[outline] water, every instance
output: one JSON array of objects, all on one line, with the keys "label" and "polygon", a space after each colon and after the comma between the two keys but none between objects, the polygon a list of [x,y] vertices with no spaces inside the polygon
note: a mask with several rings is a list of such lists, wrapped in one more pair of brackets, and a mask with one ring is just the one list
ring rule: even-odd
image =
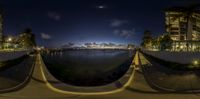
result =
[{"label": "water", "polygon": [[68,84],[78,86],[99,86],[108,84],[113,82],[121,78],[127,71],[132,61],[134,52],[133,51],[121,50],[66,50],[68,51],[47,53],[42,55],[45,63],[50,72],[51,73],[58,79]]}]

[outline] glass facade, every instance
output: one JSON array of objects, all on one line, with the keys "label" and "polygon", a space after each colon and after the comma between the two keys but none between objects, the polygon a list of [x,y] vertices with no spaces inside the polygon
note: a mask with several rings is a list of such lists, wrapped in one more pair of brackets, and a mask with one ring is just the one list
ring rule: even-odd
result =
[{"label": "glass facade", "polygon": [[166,32],[169,33],[172,39],[173,40],[177,41],[182,40],[196,40],[196,41],[200,40],[200,14],[195,12],[193,13],[192,14],[189,19],[187,19],[185,14],[184,12],[172,11],[166,11],[166,16],[165,20],[166,26]]},{"label": "glass facade", "polygon": [[196,51],[200,52],[200,41],[174,41],[172,45],[172,51]]},{"label": "glass facade", "polygon": [[173,40],[172,49],[174,51],[199,51],[200,45],[200,13],[198,12],[194,12],[190,14],[188,18],[187,15],[187,14],[184,9],[178,8],[173,8],[169,10],[168,9],[165,13],[165,16],[166,32],[170,34],[171,39]]}]

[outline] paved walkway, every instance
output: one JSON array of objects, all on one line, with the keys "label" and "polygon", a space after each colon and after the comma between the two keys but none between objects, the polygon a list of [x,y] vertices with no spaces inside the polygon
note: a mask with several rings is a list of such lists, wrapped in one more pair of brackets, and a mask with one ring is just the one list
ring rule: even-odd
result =
[{"label": "paved walkway", "polygon": [[[198,99],[200,98],[199,94],[176,94],[170,93],[172,94],[158,92],[147,85],[146,80],[145,80],[143,75],[141,71],[135,71],[128,86],[124,89],[122,91],[106,94],[85,95],[81,94],[80,95],[76,94],[64,94],[54,90],[52,90],[49,88],[47,83],[45,79],[44,80],[44,75],[41,71],[41,66],[39,62],[39,58],[37,57],[35,66],[32,78],[29,83],[26,87],[18,91],[9,93],[1,94],[0,95],[0,99],[70,99],[68,98],[73,99],[162,99]],[[135,63],[139,62],[138,58],[136,58]]]},{"label": "paved walkway", "polygon": [[199,70],[197,71],[178,71],[167,68],[166,67],[161,65],[157,62],[149,58],[150,57],[145,58],[143,54],[140,53],[141,59],[141,60],[145,60],[149,59],[151,63],[150,64],[152,65],[143,65],[146,76],[145,74],[146,79],[148,79],[149,83],[152,87],[154,87],[159,90],[165,91],[176,92],[190,92],[188,93],[200,92],[200,79]]},{"label": "paved walkway", "polygon": [[8,99],[12,98],[17,99],[57,99],[71,97],[78,96],[76,95],[69,95],[57,93],[53,91],[50,90],[46,85],[42,76],[41,69],[39,64],[40,60],[39,62],[39,57],[37,57],[36,60],[34,71],[32,75],[32,79],[30,81],[27,86],[22,89],[18,91],[2,94],[0,94],[0,99]]},{"label": "paved walkway", "polygon": [[29,80],[30,76],[32,73],[34,65],[35,58],[32,56],[27,56],[26,59],[20,60],[20,63],[16,65],[12,66],[10,66],[4,70],[1,70],[0,73],[0,93],[8,92],[20,89],[22,87],[24,87]]}]

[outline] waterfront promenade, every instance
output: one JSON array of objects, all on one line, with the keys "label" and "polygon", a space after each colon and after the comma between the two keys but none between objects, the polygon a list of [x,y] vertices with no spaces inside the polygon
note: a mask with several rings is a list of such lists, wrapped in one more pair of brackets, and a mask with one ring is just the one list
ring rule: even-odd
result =
[{"label": "waterfront promenade", "polygon": [[102,99],[100,98],[109,99],[133,99],[131,98],[142,99],[146,98],[151,99],[161,99],[159,98],[168,99],[175,99],[179,98],[184,99],[198,99],[200,98],[198,93],[178,93],[174,92],[174,93],[156,90],[155,88],[151,86],[148,80],[146,72],[147,73],[149,73],[148,71],[144,71],[144,67],[143,66],[151,64],[152,66],[151,60],[147,60],[147,58],[143,55],[141,53],[137,52],[133,61],[133,67],[137,66],[137,70],[133,68],[133,72],[129,75],[129,79],[126,86],[121,87],[111,91],[106,90],[101,92],[75,92],[71,90],[64,90],[57,87],[53,86],[48,77],[48,74],[42,62],[41,56],[39,54],[35,56],[34,70],[31,74],[30,79],[25,85],[18,89],[10,92],[2,93],[0,95],[0,99],[30,99],[69,99],[67,98],[74,99]]}]

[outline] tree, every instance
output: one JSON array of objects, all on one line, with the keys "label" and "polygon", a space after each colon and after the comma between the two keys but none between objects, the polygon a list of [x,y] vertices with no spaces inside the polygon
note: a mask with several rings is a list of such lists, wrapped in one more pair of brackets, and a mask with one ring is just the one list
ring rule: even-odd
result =
[{"label": "tree", "polygon": [[160,47],[160,39],[159,38],[156,38],[152,39],[152,47],[155,49],[159,49]]},{"label": "tree", "polygon": [[32,29],[28,28],[27,28],[23,31],[25,32],[20,33],[19,36],[18,40],[19,44],[22,48],[32,48],[36,46],[35,37],[36,36],[32,33]]},{"label": "tree", "polygon": [[171,49],[172,47],[173,40],[171,39],[170,35],[164,35],[160,40],[161,51],[162,50]]},{"label": "tree", "polygon": [[148,49],[152,47],[152,33],[148,30],[147,29],[144,33],[143,40],[142,38],[143,42],[142,41],[141,46],[143,46],[143,47]]}]

